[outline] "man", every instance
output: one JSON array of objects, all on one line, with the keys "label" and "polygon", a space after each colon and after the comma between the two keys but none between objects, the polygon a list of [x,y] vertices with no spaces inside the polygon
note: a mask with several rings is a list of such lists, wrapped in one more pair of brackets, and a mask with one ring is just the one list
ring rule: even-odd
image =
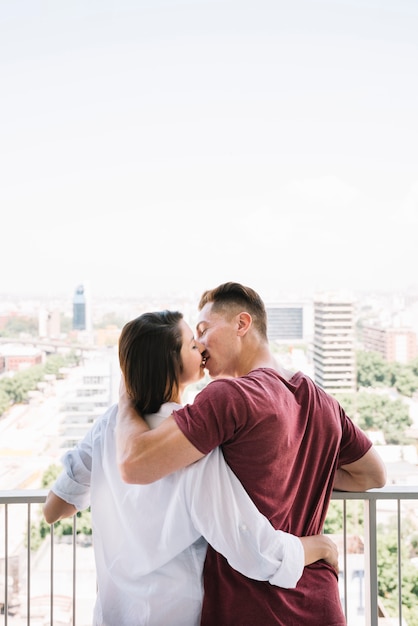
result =
[{"label": "man", "polygon": [[[300,535],[309,535],[321,532],[333,488],[348,491],[359,491],[383,486],[386,479],[384,466],[366,435],[352,423],[338,403],[303,374],[286,371],[276,362],[269,348],[264,304],[256,292],[237,283],[227,283],[204,293],[199,304],[198,339],[205,349],[206,367],[214,381],[198,394],[193,404],[173,413],[163,425],[151,432],[134,412],[125,393],[120,399],[118,430],[119,464],[122,477],[126,482],[149,483],[192,463],[221,444],[226,460],[260,510],[276,528]],[[233,570],[222,556],[209,548],[204,571],[205,595],[202,616],[202,625],[218,625],[343,626],[345,622],[341,606],[336,573],[327,563],[319,562],[306,568],[295,590],[286,590],[248,579]]]}]

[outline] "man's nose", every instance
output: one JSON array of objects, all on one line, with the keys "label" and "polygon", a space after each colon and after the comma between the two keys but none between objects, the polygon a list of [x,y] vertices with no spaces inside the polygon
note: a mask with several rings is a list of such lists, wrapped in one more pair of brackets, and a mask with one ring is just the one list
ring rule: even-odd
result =
[{"label": "man's nose", "polygon": [[204,345],[200,340],[196,340],[196,343],[198,347],[201,354],[203,354],[204,350],[205,350],[205,346]]}]

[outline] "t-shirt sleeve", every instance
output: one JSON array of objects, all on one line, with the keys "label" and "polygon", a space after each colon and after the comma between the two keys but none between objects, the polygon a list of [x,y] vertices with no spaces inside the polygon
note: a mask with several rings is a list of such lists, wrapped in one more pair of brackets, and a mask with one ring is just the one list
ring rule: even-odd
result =
[{"label": "t-shirt sleeve", "polygon": [[231,440],[241,428],[245,426],[247,414],[247,409],[244,399],[234,384],[232,380],[225,379],[212,382],[197,395],[192,405],[187,405],[183,408],[173,412],[173,417],[181,431],[194,446],[203,454],[207,454],[215,448]]},{"label": "t-shirt sleeve", "polygon": [[341,442],[338,467],[352,463],[360,459],[372,446],[372,442],[362,430],[345,414],[344,410],[340,406],[340,413],[342,428],[342,438]]}]

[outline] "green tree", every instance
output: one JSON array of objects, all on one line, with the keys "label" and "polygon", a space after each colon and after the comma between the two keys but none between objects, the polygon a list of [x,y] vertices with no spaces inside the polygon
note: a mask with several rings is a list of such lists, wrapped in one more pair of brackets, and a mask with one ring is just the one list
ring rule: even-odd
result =
[{"label": "green tree", "polygon": [[[398,556],[397,533],[394,531],[388,531],[384,534],[379,533],[380,540],[378,544],[377,556],[378,562],[377,566],[378,574],[378,593],[386,610],[395,618],[398,614]],[[402,542],[401,554],[402,572],[401,584],[402,590],[402,613],[408,626],[418,626],[418,614],[416,610],[418,602],[418,577],[416,567],[411,563],[407,549],[406,542]]]},{"label": "green tree", "polygon": [[11,316],[6,322],[3,328],[0,332],[0,336],[11,338],[18,338],[22,335],[36,336],[38,332],[38,323],[36,317],[29,317]]},{"label": "green tree", "polygon": [[[16,372],[13,377],[0,380],[0,416],[12,404],[23,403],[27,401],[29,391],[36,389],[39,382],[41,382],[46,374],[53,374],[58,375],[60,368],[66,365],[71,366],[78,363],[79,357],[74,350],[67,355],[54,354],[47,357],[45,363],[36,365],[22,371]],[[4,398],[4,393],[8,398],[8,403]]]},{"label": "green tree", "polygon": [[343,408],[345,412],[352,420],[357,421],[358,412],[357,407],[357,400],[359,392],[355,393],[347,394],[335,394],[335,397]]},{"label": "green tree", "polygon": [[381,430],[384,434],[386,443],[391,444],[404,444],[410,441],[404,434],[407,428],[411,425],[412,421],[409,414],[408,406],[400,399],[393,400],[387,396],[366,393],[358,394],[358,425],[364,430]]},{"label": "green tree", "polygon": [[413,372],[411,368],[403,367],[398,373],[394,382],[394,386],[399,393],[404,396],[411,397],[417,391],[418,387],[418,378]]},{"label": "green tree", "polygon": [[57,375],[61,367],[64,367],[66,364],[66,359],[63,355],[59,354],[55,354],[49,356],[46,360],[44,368],[44,374],[52,374]]},{"label": "green tree", "polygon": [[418,377],[418,358],[415,358],[409,365],[409,366],[414,375]]},{"label": "green tree", "polygon": [[44,489],[50,488],[53,483],[61,472],[62,468],[60,465],[55,464],[51,464],[44,472],[41,479],[41,488]]},{"label": "green tree", "polygon": [[384,386],[396,388],[400,394],[410,397],[418,390],[418,359],[407,365],[398,362],[386,363],[380,353],[364,351],[358,351],[356,356],[357,358],[357,383],[359,388],[364,387],[372,387],[376,388]]},{"label": "green tree", "polygon": [[6,393],[9,396],[11,403],[22,403],[26,401],[30,390],[36,389],[37,383],[41,381],[44,374],[44,370],[42,365],[37,365],[21,372],[16,372],[14,376],[10,378],[6,378],[0,381],[0,389]]},{"label": "green tree", "polygon": [[25,402],[26,398],[26,394],[22,378],[16,375],[12,378],[7,378],[2,381],[2,390],[8,395],[9,399],[12,404]]},{"label": "green tree", "polygon": [[364,391],[349,395],[335,395],[347,414],[364,430],[369,430],[382,431],[387,444],[405,444],[411,442],[405,434],[405,432],[412,423],[409,413],[409,409],[406,403],[400,398],[393,400],[387,395],[371,393]]},{"label": "green tree", "polygon": [[9,408],[11,403],[10,397],[0,386],[0,416]]},{"label": "green tree", "polygon": [[380,354],[375,352],[362,351],[358,351],[356,355],[357,363],[357,381],[358,387],[377,387],[388,386],[390,379],[389,367]]}]

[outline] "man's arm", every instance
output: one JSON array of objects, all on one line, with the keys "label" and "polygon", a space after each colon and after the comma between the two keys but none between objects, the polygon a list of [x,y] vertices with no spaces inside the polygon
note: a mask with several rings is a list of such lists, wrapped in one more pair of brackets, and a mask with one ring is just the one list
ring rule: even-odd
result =
[{"label": "man's arm", "polygon": [[380,488],[384,486],[386,482],[386,467],[375,449],[371,447],[366,454],[357,461],[353,463],[342,466],[337,471],[334,485],[334,489],[342,491],[365,491],[372,488]]},{"label": "man's arm", "polygon": [[53,492],[53,491],[49,491],[46,501],[43,507],[43,512],[45,519],[48,524],[52,524],[64,518],[69,517],[77,513],[77,509],[71,504],[67,502],[58,496]]},{"label": "man's arm", "polygon": [[119,469],[122,479],[126,482],[132,484],[149,484],[177,470],[187,466],[203,457],[202,453],[193,446],[180,430],[172,416],[168,417],[161,425],[151,431],[147,424],[138,414],[134,408],[121,380],[116,432],[117,453]]}]

